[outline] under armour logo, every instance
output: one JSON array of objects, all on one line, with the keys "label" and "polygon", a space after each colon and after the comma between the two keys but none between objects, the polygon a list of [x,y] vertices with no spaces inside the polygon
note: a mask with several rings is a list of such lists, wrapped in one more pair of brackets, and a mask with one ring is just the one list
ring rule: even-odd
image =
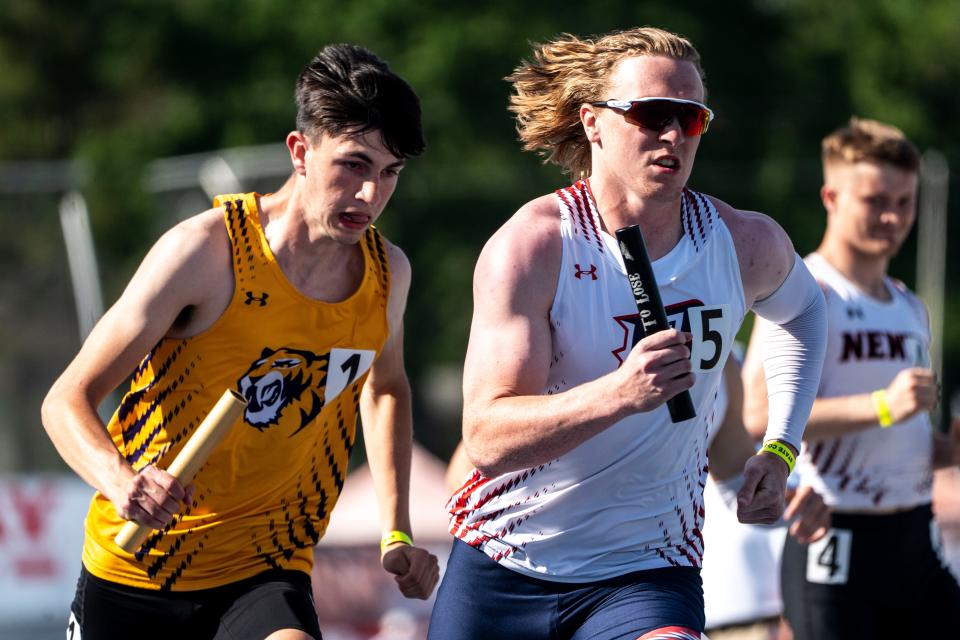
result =
[{"label": "under armour logo", "polygon": [[593,281],[598,279],[596,272],[596,266],[592,264],[588,265],[590,266],[589,270],[582,269],[579,263],[574,265],[576,269],[575,276],[577,279],[581,279],[585,275],[589,275]]},{"label": "under armour logo", "polygon": [[860,320],[864,319],[864,313],[862,308],[858,307],[846,307],[846,314],[849,319],[858,319]]},{"label": "under armour logo", "polygon": [[266,306],[269,295],[267,292],[262,292],[260,296],[256,296],[250,291],[245,291],[246,298],[245,303],[246,305],[250,305],[257,301],[261,307]]}]

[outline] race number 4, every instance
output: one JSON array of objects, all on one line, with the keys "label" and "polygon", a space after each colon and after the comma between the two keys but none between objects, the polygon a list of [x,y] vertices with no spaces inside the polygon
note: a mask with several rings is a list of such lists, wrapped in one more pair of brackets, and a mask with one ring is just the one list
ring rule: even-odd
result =
[{"label": "race number 4", "polygon": [[851,530],[830,529],[824,538],[808,546],[806,578],[808,582],[822,584],[846,584],[848,579],[849,571],[852,534]]},{"label": "race number 4", "polygon": [[347,387],[369,370],[375,358],[375,352],[371,350],[362,350],[334,348],[330,352],[324,402],[328,404],[334,399]]},{"label": "race number 4", "polygon": [[731,324],[731,317],[729,305],[724,305],[691,307],[687,309],[690,331],[692,335],[691,354],[691,363],[694,372],[705,372],[715,369],[725,361],[733,342],[733,334]]}]

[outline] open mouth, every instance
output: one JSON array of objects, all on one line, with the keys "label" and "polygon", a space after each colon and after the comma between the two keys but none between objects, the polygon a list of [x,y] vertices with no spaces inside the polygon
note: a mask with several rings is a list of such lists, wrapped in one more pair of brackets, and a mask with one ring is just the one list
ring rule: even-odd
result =
[{"label": "open mouth", "polygon": [[678,158],[671,156],[663,156],[654,160],[654,165],[674,171],[680,170],[680,162]]},{"label": "open mouth", "polygon": [[342,223],[350,228],[356,229],[365,227],[370,222],[371,218],[369,215],[359,213],[347,212],[342,212],[339,216]]}]

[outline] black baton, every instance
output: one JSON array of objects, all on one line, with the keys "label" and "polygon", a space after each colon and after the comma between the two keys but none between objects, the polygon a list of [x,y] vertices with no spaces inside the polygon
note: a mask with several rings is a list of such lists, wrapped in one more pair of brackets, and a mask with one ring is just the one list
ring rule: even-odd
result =
[{"label": "black baton", "polygon": [[[620,251],[623,257],[628,279],[640,318],[635,330],[641,333],[641,338],[669,328],[666,314],[639,226],[633,225],[616,230],[616,235]],[[672,422],[677,423],[694,418],[696,414],[689,391],[684,390],[666,402]]]}]

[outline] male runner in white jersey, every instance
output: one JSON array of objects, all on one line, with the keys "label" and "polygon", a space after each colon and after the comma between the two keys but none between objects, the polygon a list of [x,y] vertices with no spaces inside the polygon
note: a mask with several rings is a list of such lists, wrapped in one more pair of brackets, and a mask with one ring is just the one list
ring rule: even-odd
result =
[{"label": "male runner in white jersey", "polygon": [[[779,640],[784,629],[779,581],[779,570],[784,538],[788,531],[803,545],[823,538],[829,525],[829,510],[819,495],[808,486],[787,492],[787,504],[783,518],[788,527],[744,525],[736,518],[736,493],[742,483],[744,463],[755,453],[756,447],[744,427],[742,417],[743,388],[740,365],[736,357],[728,357],[711,416],[708,439],[710,471],[704,490],[704,506],[709,515],[703,530],[705,550],[701,575],[703,583],[706,625],[711,640]],[[446,481],[450,491],[456,491],[474,470],[461,441],[450,460],[446,471]]]},{"label": "male runner in white jersey", "polygon": [[[783,412],[771,421],[767,436],[785,459],[793,458],[820,375],[824,326],[822,295],[780,227],[764,215],[742,211],[686,188],[700,138],[710,121],[698,54],[688,40],[656,28],[641,28],[584,40],[568,34],[542,46],[511,77],[521,140],[574,175],[590,178],[526,204],[489,240],[477,264],[474,283],[474,315],[464,373],[464,436],[467,453],[478,470],[450,501],[451,531],[457,537],[433,614],[431,639],[699,638],[704,624],[700,578],[707,424],[729,348],[745,312],[752,307],[779,323],[778,346],[771,354],[771,390]],[[676,328],[636,341],[639,318],[613,232],[632,223],[641,226],[667,311]],[[772,452],[750,457],[739,497],[739,515],[743,522],[773,522],[782,515],[788,462]],[[684,389],[691,393],[698,417],[672,425],[663,403]]]},{"label": "male runner in white jersey", "polygon": [[[786,540],[782,576],[786,615],[798,640],[862,639],[933,636],[943,628],[943,614],[960,611],[960,587],[943,566],[931,541],[937,539],[930,507],[935,444],[928,413],[938,402],[938,386],[927,360],[930,337],[925,307],[903,284],[887,276],[888,264],[907,236],[915,218],[919,155],[900,130],[877,121],[855,119],[825,138],[822,145],[824,176],[821,198],[827,213],[827,228],[820,247],[805,260],[825,293],[828,321],[827,355],[817,399],[812,409],[798,467],[801,483],[812,485],[833,509],[831,530],[823,540],[806,548]],[[771,326],[761,320],[755,329],[746,363],[747,424],[754,426],[764,424],[767,402],[762,393],[764,382],[759,361]]]}]

